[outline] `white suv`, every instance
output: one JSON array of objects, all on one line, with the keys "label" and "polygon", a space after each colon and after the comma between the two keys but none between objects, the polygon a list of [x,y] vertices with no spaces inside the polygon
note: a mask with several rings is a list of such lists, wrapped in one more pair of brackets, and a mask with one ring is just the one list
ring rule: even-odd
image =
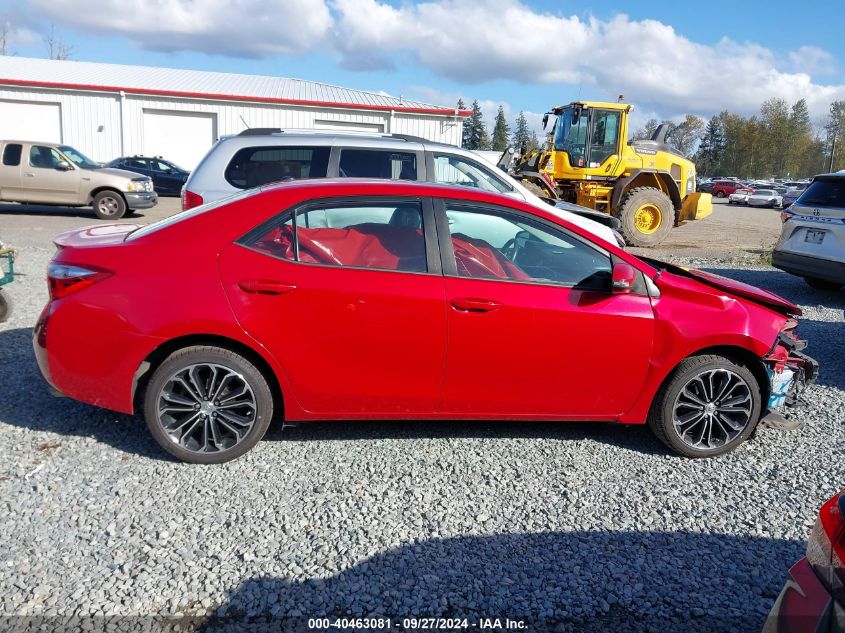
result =
[{"label": "white suv", "polygon": [[187,180],[182,193],[182,207],[186,209],[233,195],[243,190],[288,179],[358,177],[426,181],[473,187],[507,195],[547,210],[551,204],[561,217],[611,243],[624,245],[624,240],[612,227],[615,219],[575,205],[547,203],[480,155],[454,146],[431,142],[420,138],[400,135],[324,132],[308,130],[261,129],[247,129],[237,136],[223,137],[212,147]]},{"label": "white suv", "polygon": [[784,221],[782,233],[773,253],[772,261],[774,266],[792,274],[803,277],[814,289],[835,290],[845,285],[845,172],[816,176],[810,185],[792,205],[781,214]]}]

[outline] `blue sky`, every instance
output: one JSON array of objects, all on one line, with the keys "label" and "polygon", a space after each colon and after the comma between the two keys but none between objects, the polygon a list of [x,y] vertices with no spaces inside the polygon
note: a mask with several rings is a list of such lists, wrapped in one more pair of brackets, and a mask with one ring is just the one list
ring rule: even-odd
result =
[{"label": "blue sky", "polygon": [[534,124],[548,107],[575,99],[614,99],[621,92],[634,104],[640,122],[651,116],[677,118],[688,112],[708,116],[724,109],[750,114],[766,97],[807,98],[813,117],[820,122],[831,100],[845,98],[845,3],[739,2],[680,3],[676,1],[620,2],[613,0],[594,5],[569,2],[493,0],[484,3],[448,0],[394,2],[385,0],[241,0],[239,10],[225,0],[30,0],[26,2],[0,0],[0,13],[10,26],[8,49],[22,56],[45,56],[44,34],[52,23],[58,36],[71,47],[73,59],[298,77],[450,105],[458,97],[480,100],[489,117],[501,102],[511,118],[520,110],[528,111]]}]

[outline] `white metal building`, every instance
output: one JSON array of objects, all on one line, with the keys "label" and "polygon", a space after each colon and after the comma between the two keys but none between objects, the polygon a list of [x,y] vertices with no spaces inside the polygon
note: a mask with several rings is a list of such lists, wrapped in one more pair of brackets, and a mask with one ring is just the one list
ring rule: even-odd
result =
[{"label": "white metal building", "polygon": [[120,156],[139,154],[161,156],[192,170],[218,136],[236,134],[248,127],[306,128],[369,131],[408,134],[446,143],[461,144],[461,123],[470,112],[385,95],[297,79],[163,68],[0,56],[0,138],[60,142],[71,145],[101,163]]}]

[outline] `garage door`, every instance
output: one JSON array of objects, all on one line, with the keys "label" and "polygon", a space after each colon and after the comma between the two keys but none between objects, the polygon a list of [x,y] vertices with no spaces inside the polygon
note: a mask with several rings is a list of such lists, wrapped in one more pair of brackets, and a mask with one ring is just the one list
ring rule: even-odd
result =
[{"label": "garage door", "polygon": [[0,139],[28,140],[61,143],[62,139],[61,128],[61,115],[60,104],[16,101],[0,101]]},{"label": "garage door", "polygon": [[173,162],[185,169],[193,170],[204,156],[216,139],[216,115],[167,111],[155,111],[145,110],[143,114],[143,154],[149,156],[160,156]]}]

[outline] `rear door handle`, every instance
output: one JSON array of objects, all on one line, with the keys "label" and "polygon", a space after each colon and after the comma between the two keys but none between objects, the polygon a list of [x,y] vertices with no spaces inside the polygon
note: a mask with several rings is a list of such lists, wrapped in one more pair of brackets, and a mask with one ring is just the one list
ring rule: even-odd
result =
[{"label": "rear door handle", "polygon": [[456,310],[468,312],[490,312],[499,308],[500,304],[491,300],[475,298],[469,298],[464,297],[460,298],[451,299],[451,304]]},{"label": "rear door handle", "polygon": [[279,281],[272,280],[252,279],[238,281],[238,286],[245,292],[255,294],[279,295],[288,293],[296,289],[295,285]]}]

